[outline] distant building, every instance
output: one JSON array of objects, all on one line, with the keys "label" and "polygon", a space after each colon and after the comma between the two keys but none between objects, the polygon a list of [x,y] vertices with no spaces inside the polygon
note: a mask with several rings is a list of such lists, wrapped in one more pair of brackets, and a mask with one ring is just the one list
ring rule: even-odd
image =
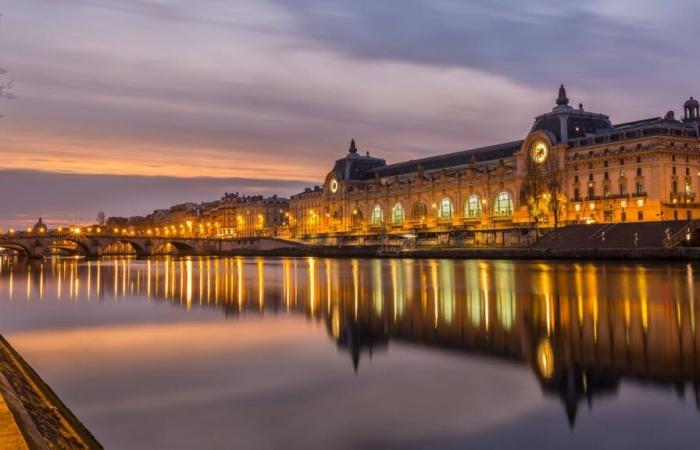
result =
[{"label": "distant building", "polygon": [[467,233],[474,242],[510,243],[537,227],[549,228],[559,224],[700,219],[700,204],[697,193],[700,189],[700,107],[693,97],[685,103],[683,119],[678,120],[672,110],[661,117],[614,125],[606,115],[571,107],[563,85],[552,111],[536,117],[531,130],[522,140],[387,165],[384,159],[360,154],[353,140],[346,156],[337,160],[325,177],[323,185],[292,196],[290,202],[290,229],[299,236],[332,235],[385,235],[421,232],[438,234]]},{"label": "distant building", "polygon": [[238,193],[226,193],[221,199],[205,211],[204,218],[207,224],[214,224],[217,229],[217,234],[222,236],[241,237],[266,236],[278,236],[287,226],[286,219],[288,211],[288,199],[279,197],[275,195],[270,197],[242,195]]}]

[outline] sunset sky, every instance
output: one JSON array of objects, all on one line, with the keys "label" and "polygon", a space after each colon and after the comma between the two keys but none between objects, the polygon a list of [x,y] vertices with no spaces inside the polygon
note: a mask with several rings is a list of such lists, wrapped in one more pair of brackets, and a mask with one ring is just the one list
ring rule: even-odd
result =
[{"label": "sunset sky", "polygon": [[573,104],[584,103],[586,109],[610,114],[614,123],[662,115],[671,108],[679,114],[688,96],[700,97],[700,61],[698,56],[700,1],[593,0],[585,2],[498,0],[95,0],[0,0],[0,64],[14,80],[14,99],[0,102],[0,227],[25,226],[42,214],[50,225],[93,221],[100,208],[110,215],[140,215],[178,202],[212,200],[232,191],[288,195],[321,181],[334,160],[345,155],[351,138],[356,138],[359,148],[393,162],[523,138],[536,115],[551,110],[559,83],[566,83]]}]

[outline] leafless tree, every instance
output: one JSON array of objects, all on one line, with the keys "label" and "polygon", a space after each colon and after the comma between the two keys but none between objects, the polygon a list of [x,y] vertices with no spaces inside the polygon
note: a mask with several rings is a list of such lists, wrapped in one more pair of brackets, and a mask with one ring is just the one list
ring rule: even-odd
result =
[{"label": "leafless tree", "polygon": [[552,212],[554,224],[555,231],[559,225],[560,218],[565,211],[567,200],[563,187],[563,175],[556,155],[552,155],[544,163],[545,180],[548,208]]},{"label": "leafless tree", "polygon": [[5,98],[11,98],[12,96],[11,90],[13,84],[12,80],[7,78],[7,70],[0,67],[0,97]]},{"label": "leafless tree", "polygon": [[554,229],[558,228],[560,219],[566,207],[566,198],[562,186],[562,173],[555,155],[551,156],[541,163],[536,162],[529,156],[526,161],[526,175],[523,187],[526,201],[530,215],[534,218],[536,232],[539,236],[539,227],[541,221],[552,215]]},{"label": "leafless tree", "polygon": [[530,156],[526,160],[526,174],[523,187],[526,202],[530,216],[534,218],[536,234],[539,236],[539,224],[540,220],[547,210],[547,203],[544,199],[545,189],[545,181],[539,164],[534,161]]},{"label": "leafless tree", "polygon": [[100,210],[97,215],[97,224],[101,226],[104,226],[106,222],[106,216],[104,211]]}]

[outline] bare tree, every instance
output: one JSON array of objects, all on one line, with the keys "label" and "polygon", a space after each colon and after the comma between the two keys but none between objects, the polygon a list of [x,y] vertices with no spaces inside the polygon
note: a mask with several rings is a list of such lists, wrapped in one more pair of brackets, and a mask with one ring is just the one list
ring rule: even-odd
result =
[{"label": "bare tree", "polygon": [[539,163],[528,157],[526,161],[526,173],[524,185],[524,194],[530,215],[534,218],[536,232],[539,236],[540,222],[547,220],[548,216],[552,215],[554,229],[558,229],[560,218],[565,210],[567,200],[562,187],[562,173],[555,155],[552,155],[543,162]]},{"label": "bare tree", "polygon": [[554,224],[555,231],[559,225],[560,218],[565,211],[567,200],[563,187],[563,175],[556,155],[552,155],[546,161],[544,165],[546,191],[548,204],[548,209],[552,212]]},{"label": "bare tree", "polygon": [[539,164],[535,162],[531,157],[526,158],[526,174],[523,187],[527,206],[530,216],[534,218],[536,235],[539,236],[539,223],[541,219],[547,212],[547,201],[545,201],[545,180],[542,175],[542,171]]},{"label": "bare tree", "polygon": [[0,97],[5,98],[12,98],[12,93],[10,92],[12,88],[13,81],[7,78],[7,70],[0,67]]},{"label": "bare tree", "polygon": [[101,226],[104,226],[106,222],[106,216],[104,211],[100,210],[97,215],[97,224]]}]

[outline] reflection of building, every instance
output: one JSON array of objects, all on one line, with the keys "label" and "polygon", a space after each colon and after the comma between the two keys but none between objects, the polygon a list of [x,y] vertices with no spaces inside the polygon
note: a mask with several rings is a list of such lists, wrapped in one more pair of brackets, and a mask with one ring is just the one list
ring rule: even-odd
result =
[{"label": "reflection of building", "polygon": [[679,121],[671,111],[663,117],[613,125],[608,116],[571,107],[562,85],[553,111],[537,117],[524,140],[387,165],[383,159],[361,154],[353,141],[346,156],[338,160],[326,176],[322,187],[291,197],[290,208],[297,234],[310,237],[328,234],[405,234],[407,230],[460,234],[469,243],[517,243],[523,235],[519,230],[532,228],[536,223],[552,227],[556,215],[561,223],[625,222],[696,218],[700,217],[700,201],[696,198],[700,185],[698,171],[700,142],[698,131],[700,120],[696,99],[684,104],[684,117]]},{"label": "reflection of building", "polygon": [[392,341],[457,352],[471,358],[481,358],[530,367],[545,394],[559,397],[572,425],[579,407],[604,395],[614,395],[626,380],[637,380],[682,392],[691,384],[697,399],[700,379],[700,341],[693,265],[661,265],[585,264],[494,261],[366,260],[223,258],[168,258],[148,260],[113,259],[78,263],[73,258],[36,261],[27,266],[3,257],[0,262],[0,299],[37,301],[51,295],[75,302],[106,298],[116,302],[129,297],[144,297],[189,309],[198,308],[218,308],[230,317],[289,312],[325,323],[328,334],[342,351],[347,351],[356,371],[364,355],[385,349]]}]

